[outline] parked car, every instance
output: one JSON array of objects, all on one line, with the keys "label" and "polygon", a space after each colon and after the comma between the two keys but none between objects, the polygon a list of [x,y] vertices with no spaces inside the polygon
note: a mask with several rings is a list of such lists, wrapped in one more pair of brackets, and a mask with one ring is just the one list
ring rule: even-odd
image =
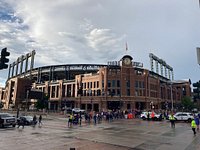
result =
[{"label": "parked car", "polygon": [[11,115],[13,114],[5,113],[0,113],[0,127],[12,126],[15,127],[16,125],[16,120],[15,116]]},{"label": "parked car", "polygon": [[24,124],[27,125],[33,125],[37,124],[37,121],[33,121],[33,117],[31,116],[20,116],[17,120],[18,124],[20,121],[20,120],[24,120]]},{"label": "parked car", "polygon": [[84,113],[85,111],[85,110],[78,108],[73,108],[72,111],[74,113],[81,113],[79,112]]},{"label": "parked car", "polygon": [[194,117],[192,113],[188,112],[178,112],[174,114],[174,118],[178,121],[184,121],[191,122],[192,120],[193,118],[194,120]]},{"label": "parked car", "polygon": [[[146,120],[147,120],[147,114],[149,113],[149,119],[153,119],[151,117],[152,112],[146,112],[142,112],[140,116],[141,119]],[[161,114],[158,114],[154,112],[155,115],[154,120],[155,121],[162,121],[163,117]]]}]

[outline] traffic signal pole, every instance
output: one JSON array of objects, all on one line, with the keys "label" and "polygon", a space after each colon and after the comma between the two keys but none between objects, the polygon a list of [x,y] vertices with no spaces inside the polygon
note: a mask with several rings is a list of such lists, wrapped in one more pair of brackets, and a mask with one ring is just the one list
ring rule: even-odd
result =
[{"label": "traffic signal pole", "polygon": [[7,58],[10,54],[11,53],[7,51],[7,48],[3,48],[1,51],[0,65],[0,70],[3,69],[7,69],[8,68],[8,64],[7,64],[9,61],[9,59]]}]

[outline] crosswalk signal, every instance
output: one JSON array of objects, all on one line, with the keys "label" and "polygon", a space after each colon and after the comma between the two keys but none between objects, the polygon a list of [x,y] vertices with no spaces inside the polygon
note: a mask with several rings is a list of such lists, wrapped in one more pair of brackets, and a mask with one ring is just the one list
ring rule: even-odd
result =
[{"label": "crosswalk signal", "polygon": [[9,61],[10,60],[6,57],[10,55],[10,52],[7,51],[7,48],[3,48],[1,51],[0,65],[0,69],[7,69],[8,68],[8,64],[7,64]]}]

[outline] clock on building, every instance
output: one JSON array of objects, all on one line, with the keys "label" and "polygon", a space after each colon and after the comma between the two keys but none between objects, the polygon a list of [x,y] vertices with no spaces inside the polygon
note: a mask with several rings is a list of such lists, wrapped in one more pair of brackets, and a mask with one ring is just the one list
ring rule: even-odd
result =
[{"label": "clock on building", "polygon": [[124,59],[124,64],[128,65],[131,64],[131,59],[127,57],[125,58]]}]

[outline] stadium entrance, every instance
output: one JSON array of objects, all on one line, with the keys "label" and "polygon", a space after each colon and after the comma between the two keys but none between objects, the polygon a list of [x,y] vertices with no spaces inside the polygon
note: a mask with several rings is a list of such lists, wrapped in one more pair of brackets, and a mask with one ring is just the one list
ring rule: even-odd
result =
[{"label": "stadium entrance", "polygon": [[120,101],[108,101],[107,104],[108,109],[111,110],[119,110],[121,108]]}]

